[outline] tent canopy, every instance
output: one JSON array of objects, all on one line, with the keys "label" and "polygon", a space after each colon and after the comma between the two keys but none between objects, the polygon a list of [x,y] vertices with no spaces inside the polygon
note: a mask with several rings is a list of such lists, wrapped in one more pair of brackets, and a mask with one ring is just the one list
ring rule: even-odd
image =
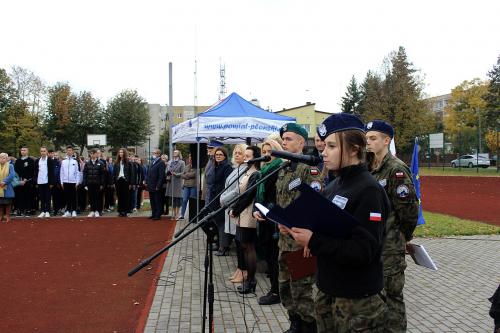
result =
[{"label": "tent canopy", "polygon": [[244,142],[247,137],[252,138],[253,141],[260,141],[272,134],[278,132],[281,126],[286,123],[295,122],[296,118],[284,116],[264,110],[241,97],[237,94],[233,92],[228,97],[214,105],[206,111],[200,114],[195,118],[184,122],[173,127],[173,142],[176,143],[182,142],[186,143],[207,142],[209,138],[215,138],[230,143]]}]

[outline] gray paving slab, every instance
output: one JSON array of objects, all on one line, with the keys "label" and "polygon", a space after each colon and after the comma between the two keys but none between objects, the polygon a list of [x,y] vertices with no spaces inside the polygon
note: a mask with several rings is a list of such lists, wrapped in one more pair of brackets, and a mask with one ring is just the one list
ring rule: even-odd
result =
[{"label": "gray paving slab", "polygon": [[[488,312],[490,304],[487,300],[493,293],[500,282],[500,235],[486,236],[453,237],[436,239],[422,238],[415,239],[414,243],[423,244],[438,266],[438,271],[432,271],[416,265],[409,258],[406,273],[405,295],[408,318],[408,332],[492,332],[493,324]],[[146,332],[156,333],[173,332],[201,332],[201,325],[203,302],[203,293],[205,237],[201,230],[197,230],[169,251],[162,271],[158,279],[156,292],[146,326]],[[215,287],[214,322],[216,332],[283,332],[289,327],[285,310],[281,305],[259,306],[256,299],[269,290],[269,283],[264,274],[257,274],[257,294],[243,297],[237,293],[236,286],[229,282],[228,277],[236,268],[236,259],[233,249],[230,256],[214,257],[214,283]],[[186,222],[178,222],[175,230],[184,226]]]}]

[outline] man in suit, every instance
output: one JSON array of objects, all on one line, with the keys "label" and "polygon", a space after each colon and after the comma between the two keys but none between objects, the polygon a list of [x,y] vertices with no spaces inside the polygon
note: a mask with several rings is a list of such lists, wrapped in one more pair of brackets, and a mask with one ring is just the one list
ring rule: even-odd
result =
[{"label": "man in suit", "polygon": [[165,163],[160,159],[161,153],[160,149],[155,149],[153,153],[153,160],[148,170],[147,174],[146,183],[147,189],[149,193],[152,213],[149,218],[153,220],[160,220],[161,214],[161,198],[163,189],[163,185],[165,174]]}]

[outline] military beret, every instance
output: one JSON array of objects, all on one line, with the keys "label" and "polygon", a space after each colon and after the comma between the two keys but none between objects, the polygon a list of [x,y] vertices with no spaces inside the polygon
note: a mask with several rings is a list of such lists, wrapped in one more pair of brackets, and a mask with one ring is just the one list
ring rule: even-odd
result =
[{"label": "military beret", "polygon": [[374,120],[369,122],[368,122],[365,127],[366,132],[367,131],[377,131],[386,134],[392,139],[394,136],[394,130],[392,126],[388,123],[386,121],[380,120]]},{"label": "military beret", "polygon": [[362,121],[356,116],[351,114],[345,113],[337,113],[333,114],[324,120],[322,124],[317,127],[317,132],[322,141],[331,134],[337,132],[349,130],[358,130],[364,132],[364,125]]},{"label": "military beret", "polygon": [[210,140],[207,145],[207,147],[212,148],[220,147],[223,146],[223,143],[219,141],[215,140]]},{"label": "military beret", "polygon": [[283,134],[286,132],[293,132],[303,137],[306,142],[308,138],[308,134],[306,130],[301,126],[295,123],[286,123],[281,127],[280,132],[280,137],[283,138]]}]

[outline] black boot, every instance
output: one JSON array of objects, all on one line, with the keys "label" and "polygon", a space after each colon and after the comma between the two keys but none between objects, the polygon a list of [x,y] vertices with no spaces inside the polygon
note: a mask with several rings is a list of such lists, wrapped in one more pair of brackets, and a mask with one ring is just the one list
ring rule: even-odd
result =
[{"label": "black boot", "polygon": [[290,324],[290,328],[286,331],[283,333],[301,333],[301,325],[302,321],[299,315],[289,313]]},{"label": "black boot", "polygon": [[317,328],[316,321],[310,322],[308,322],[302,321],[301,329],[301,333],[317,333]]},{"label": "black boot", "polygon": [[239,293],[242,294],[247,294],[252,292],[255,293],[256,287],[256,280],[254,279],[250,280],[245,280],[242,285],[242,286],[237,288]]}]

